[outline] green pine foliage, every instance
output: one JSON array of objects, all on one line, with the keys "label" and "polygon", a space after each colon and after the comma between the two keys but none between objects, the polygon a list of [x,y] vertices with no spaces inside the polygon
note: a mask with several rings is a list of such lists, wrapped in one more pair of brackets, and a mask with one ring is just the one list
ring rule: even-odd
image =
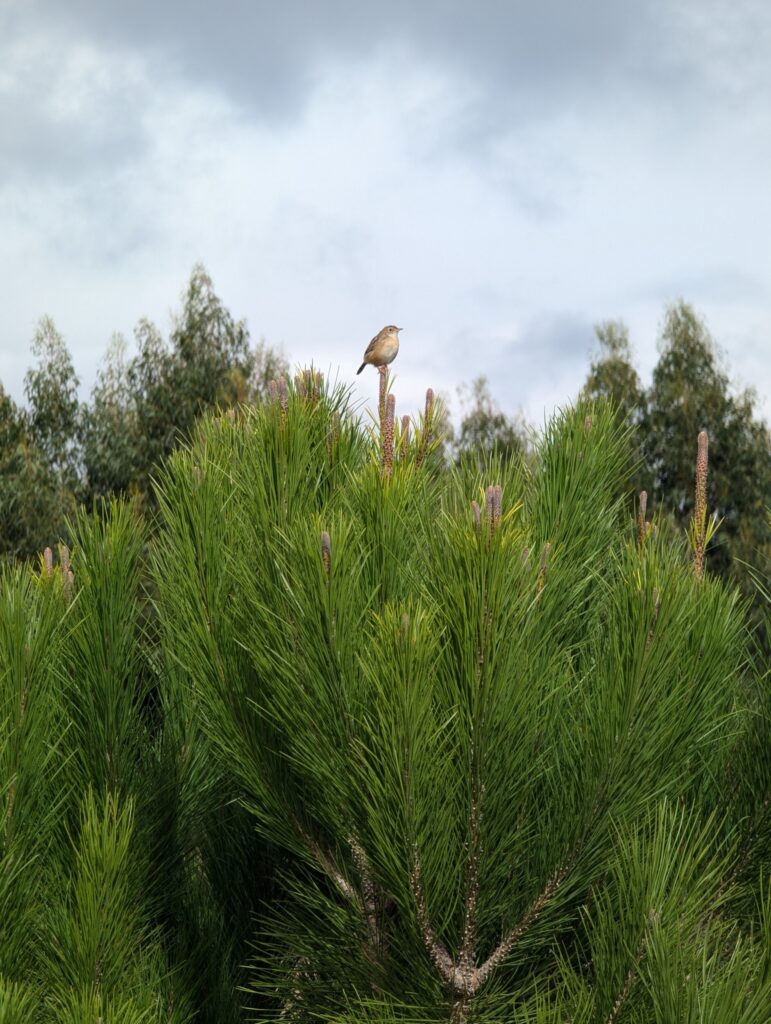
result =
[{"label": "green pine foliage", "polygon": [[276,1021],[633,1024],[762,1024],[771,998],[769,699],[741,597],[701,566],[706,516],[678,536],[655,523],[629,523],[621,486],[629,471],[630,438],[608,405],[586,402],[557,414],[527,460],[495,452],[447,468],[437,454],[441,407],[428,395],[425,413],[407,426],[396,420],[385,379],[379,418],[366,429],[342,387],[330,387],[313,370],[266,386],[266,400],[203,419],[158,474],[159,526],[148,531],[136,503],[113,502],[69,522],[72,550],[47,551],[36,566],[0,572],[0,1022],[94,1024]]},{"label": "green pine foliage", "polygon": [[[9,1006],[25,1006],[33,997],[26,989],[35,979],[46,926],[45,909],[39,897],[51,875],[49,866],[65,836],[61,817],[68,795],[64,747],[66,724],[53,670],[61,649],[61,589],[59,579],[44,588],[28,573],[17,569],[6,573],[0,581],[0,976],[3,980],[3,1000]],[[8,1009],[11,1021],[17,1011]]]},{"label": "green pine foliage", "polygon": [[630,444],[607,408],[587,405],[563,412],[545,430],[535,466],[499,460],[444,473],[420,455],[426,428],[410,444],[387,417],[367,447],[349,426],[344,394],[311,390],[305,384],[238,418],[208,421],[190,449],[174,454],[162,485],[163,530],[157,550],[158,610],[166,644],[176,655],[215,757],[235,777],[258,830],[277,851],[277,899],[263,917],[251,985],[266,1003],[265,1020],[688,1020],[729,1007],[737,1020],[753,1020],[770,994],[759,935],[763,914],[734,919],[728,910],[739,898],[744,816],[731,816],[719,801],[751,715],[746,686],[749,665],[742,608],[734,592],[694,571],[689,548],[656,530],[628,531],[618,495]]}]

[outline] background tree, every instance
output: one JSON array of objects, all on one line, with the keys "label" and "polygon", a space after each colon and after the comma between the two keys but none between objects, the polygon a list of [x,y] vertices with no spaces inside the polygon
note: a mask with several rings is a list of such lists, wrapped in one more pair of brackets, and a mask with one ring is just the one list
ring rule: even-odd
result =
[{"label": "background tree", "polygon": [[592,361],[587,379],[581,392],[589,401],[609,400],[621,413],[625,421],[634,426],[639,426],[646,408],[646,396],[638,374],[634,366],[628,328],[622,320],[601,322],[595,326],[595,333],[600,346],[600,353]]},{"label": "background tree", "polygon": [[125,339],[117,333],[112,338],[92,391],[90,404],[84,408],[83,457],[89,496],[129,493],[135,474],[137,425],[137,412],[132,398]]},{"label": "background tree", "polygon": [[188,437],[198,415],[204,410],[218,405],[228,407],[249,399],[249,382],[255,367],[255,357],[249,346],[249,334],[244,320],[236,321],[216,294],[210,277],[204,267],[198,263],[194,268],[183,297],[182,311],[175,317],[170,336],[170,375],[178,395],[175,427]]},{"label": "background tree", "polygon": [[25,375],[25,393],[28,403],[28,419],[30,435],[42,452],[60,489],[76,492],[78,484],[78,446],[80,415],[80,404],[78,398],[79,381],[70,355],[62,337],[49,317],[42,317],[32,342],[31,350],[38,363]]},{"label": "background tree", "polygon": [[[135,327],[136,354],[128,364],[127,375],[129,392],[126,412],[131,472],[131,490],[146,499],[151,493],[150,479],[154,466],[166,456],[180,439],[178,424],[181,418],[175,402],[175,379],[173,358],[167,347],[159,330],[152,322],[144,318]],[[190,404],[189,396],[179,395],[180,407],[187,413]]]},{"label": "background tree", "polygon": [[61,506],[55,482],[51,475],[49,461],[32,437],[24,410],[19,408],[0,386],[0,556],[24,557],[57,540],[62,529]]},{"label": "background tree", "polygon": [[486,454],[495,451],[504,461],[524,457],[528,447],[526,431],[523,423],[510,418],[504,414],[492,397],[487,379],[481,375],[468,385],[459,387],[458,391],[462,406],[462,415],[459,430],[453,440],[456,459],[469,457],[481,464]]},{"label": "background tree", "polygon": [[25,558],[68,537],[66,524],[82,500],[90,505],[95,499],[129,493],[150,511],[155,507],[151,480],[156,468],[181,440],[189,439],[199,416],[215,407],[227,408],[264,399],[270,380],[289,374],[284,356],[263,341],[251,347],[245,321],[236,321],[216,294],[210,276],[202,265],[194,266],[167,342],[153,323],[142,318],[135,329],[137,352],[129,356],[122,336],[114,336],[96,380],[89,403],[79,403],[77,377],[67,348],[50,317],[41,319],[31,346],[35,363],[24,378],[28,408],[19,408],[0,387],[0,555]]},{"label": "background tree", "polygon": [[252,352],[252,364],[251,373],[247,381],[247,401],[251,403],[258,402],[266,398],[272,381],[278,381],[282,376],[286,377],[289,373],[289,363],[281,350],[269,346],[263,338],[254,345]]},{"label": "background tree", "polygon": [[693,510],[693,463],[695,438],[702,429],[708,432],[710,457],[709,504],[715,515],[723,521],[708,551],[710,568],[736,583],[755,608],[754,616],[763,644],[763,618],[748,567],[763,564],[771,552],[771,533],[763,507],[771,488],[771,436],[765,423],[755,415],[755,399],[751,390],[734,391],[720,361],[720,354],[704,323],[688,303],[679,301],[666,309],[659,344],[659,356],[649,388],[644,388],[634,366],[627,328],[619,321],[602,323],[596,328],[601,353],[592,363],[582,393],[589,398],[609,398],[634,431],[630,436],[630,456],[635,469],[622,488],[627,495],[648,491],[648,504],[678,527],[686,525]]},{"label": "background tree", "polygon": [[262,342],[252,349],[245,321],[236,321],[216,294],[210,276],[202,265],[195,265],[182,299],[182,308],[174,318],[168,344],[157,327],[146,319],[140,320],[135,330],[137,353],[126,362],[124,345],[116,340],[98,377],[87,418],[85,460],[90,493],[95,496],[129,492],[140,495],[146,504],[153,506],[151,479],[154,470],[181,440],[189,438],[199,415],[215,407],[226,408],[263,398],[270,380],[289,371],[283,356]]},{"label": "background tree", "polygon": [[750,390],[732,394],[727,374],[721,369],[718,350],[705,325],[689,305],[681,301],[667,308],[660,339],[660,355],[648,394],[642,429],[651,492],[662,507],[673,513],[680,524],[688,520],[693,508],[693,439],[701,429],[708,432],[710,444],[709,505],[723,522],[710,553],[712,567],[748,588],[748,580],[741,563],[745,561],[755,565],[770,552],[771,538],[764,510],[771,488],[771,436],[766,425],[754,415],[755,397]]},{"label": "background tree", "polygon": [[32,347],[37,363],[25,376],[25,389],[29,404],[28,409],[19,408],[0,386],[0,556],[26,557],[65,536],[65,519],[74,512],[81,494],[79,446],[81,411],[77,396],[78,381],[66,346],[51,320],[45,317],[37,327]]},{"label": "background tree", "polygon": [[596,325],[595,332],[599,345],[599,352],[591,362],[589,373],[581,392],[582,396],[591,401],[608,400],[616,409],[621,420],[628,428],[628,463],[629,475],[622,483],[622,490],[627,498],[649,486],[643,467],[644,460],[642,427],[647,406],[647,397],[638,373],[633,363],[633,356],[627,325],[621,320],[609,320]]}]

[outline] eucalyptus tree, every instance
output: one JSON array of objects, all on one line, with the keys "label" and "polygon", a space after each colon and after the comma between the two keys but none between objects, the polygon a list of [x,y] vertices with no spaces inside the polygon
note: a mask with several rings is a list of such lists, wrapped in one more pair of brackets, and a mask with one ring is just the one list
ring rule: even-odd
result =
[{"label": "eucalyptus tree", "polygon": [[94,387],[91,403],[85,411],[84,458],[89,496],[135,494],[151,507],[155,504],[151,480],[155,469],[179,442],[189,439],[199,416],[218,407],[225,408],[260,400],[265,394],[268,380],[288,369],[281,353],[262,342],[252,345],[245,321],[235,319],[221,300],[206,269],[198,263],[193,269],[181,298],[180,311],[174,315],[168,340],[153,322],[143,317],[134,328],[136,351],[130,356],[121,336],[114,337]]},{"label": "eucalyptus tree", "polygon": [[635,428],[630,440],[632,473],[621,485],[628,496],[645,489],[650,505],[669,516],[678,528],[686,526],[693,513],[693,442],[699,431],[707,430],[711,441],[711,470],[708,484],[711,513],[722,523],[707,554],[711,569],[740,587],[744,597],[752,601],[756,636],[766,656],[771,648],[751,574],[771,556],[771,532],[764,510],[771,490],[771,432],[757,412],[757,397],[751,389],[733,387],[723,354],[693,306],[681,300],[666,307],[658,339],[660,353],[649,385],[644,387],[635,368],[627,327],[622,321],[605,322],[595,328],[601,349],[591,365],[582,393],[587,399],[611,399],[623,420]]},{"label": "eucalyptus tree", "polygon": [[44,316],[37,326],[32,344],[35,362],[25,376],[26,408],[19,408],[0,390],[0,427],[2,446],[0,458],[0,553],[13,556],[27,556],[49,544],[54,544],[66,534],[66,518],[74,512],[80,497],[80,447],[81,407],[77,396],[78,381],[67,346],[50,318]]},{"label": "eucalyptus tree", "polygon": [[56,536],[56,495],[45,456],[31,435],[25,413],[0,386],[0,556],[13,558],[27,555],[42,546],[40,542]]},{"label": "eucalyptus tree", "polygon": [[521,458],[526,456],[528,449],[527,433],[523,423],[508,417],[498,406],[490,393],[488,382],[485,377],[478,377],[469,385],[458,389],[463,408],[463,413],[458,433],[454,441],[455,458],[471,457],[483,462],[486,454],[494,450],[504,459]]},{"label": "eucalyptus tree", "polygon": [[660,338],[660,356],[653,373],[643,425],[643,429],[651,489],[656,498],[683,523],[690,517],[693,505],[691,464],[689,453],[693,438],[700,429],[709,431],[712,451],[712,470],[709,483],[711,508],[723,523],[711,555],[715,570],[740,583],[749,594],[748,579],[743,562],[756,566],[771,553],[771,535],[764,511],[771,491],[771,432],[756,412],[756,398],[752,391],[733,389],[719,351],[706,326],[689,305],[681,301],[667,308]]}]

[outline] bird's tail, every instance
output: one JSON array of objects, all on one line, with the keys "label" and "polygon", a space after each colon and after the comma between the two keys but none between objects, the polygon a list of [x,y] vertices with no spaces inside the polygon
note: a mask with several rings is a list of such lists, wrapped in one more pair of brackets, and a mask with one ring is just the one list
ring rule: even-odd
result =
[{"label": "bird's tail", "polygon": [[363,362],[357,371],[357,375],[361,373],[367,364],[365,363],[367,362]]}]

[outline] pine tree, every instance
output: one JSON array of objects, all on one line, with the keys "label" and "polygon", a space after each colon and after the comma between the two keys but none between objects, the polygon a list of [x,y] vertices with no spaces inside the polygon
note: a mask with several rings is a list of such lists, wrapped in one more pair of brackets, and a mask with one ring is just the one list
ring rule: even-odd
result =
[{"label": "pine tree", "polygon": [[[763,725],[738,597],[703,570],[709,517],[697,503],[690,540],[668,541],[645,517],[630,531],[618,494],[627,469],[628,437],[607,407],[584,404],[559,414],[543,434],[534,466],[495,457],[445,473],[431,458],[432,395],[419,422],[398,424],[392,395],[384,395],[378,426],[366,444],[348,412],[344,392],[325,389],[313,372],[271,388],[271,400],[237,418],[207,420],[190,449],[174,453],[163,481],[156,579],[163,648],[175,663],[219,768],[234,778],[259,833],[279,852],[278,898],[263,921],[252,981],[268,1020],[393,1021],[763,1021],[769,998],[770,894],[756,882],[768,859],[769,758],[754,761],[751,787],[741,780]],[[706,444],[700,445],[698,496],[706,493]]]},{"label": "pine tree", "polygon": [[[140,565],[145,533],[129,506],[117,506],[73,523],[75,554],[62,545],[58,558],[47,548],[37,567],[5,568],[0,575],[0,1017],[10,1023],[102,1021],[106,1024],[187,1024],[204,1004],[182,970],[192,951],[178,922],[206,907],[205,900],[187,896],[186,873],[194,854],[169,832],[170,819],[191,830],[201,803],[181,798],[172,746],[162,744],[165,729],[174,734],[173,694],[166,694],[168,712],[162,724],[151,698],[155,680],[143,631]],[[216,961],[226,961],[224,943],[216,949]],[[187,901],[172,919],[169,909]]]},{"label": "pine tree", "polygon": [[770,703],[738,596],[708,571],[710,439],[698,436],[693,508],[688,532],[673,539],[644,513],[630,524],[619,491],[630,448],[611,407],[586,403],[560,413],[546,429],[532,460],[465,460],[450,470],[436,454],[439,408],[430,390],[420,418],[399,420],[384,371],[379,412],[368,434],[348,407],[348,396],[312,370],[272,383],[262,405],[205,419],[162,474],[159,532],[150,535],[135,505],[114,502],[70,523],[73,548],[47,549],[34,567],[0,568],[0,1019],[12,1022],[238,1024],[247,1019],[351,1022],[661,1022],[765,1023],[771,990]]}]

